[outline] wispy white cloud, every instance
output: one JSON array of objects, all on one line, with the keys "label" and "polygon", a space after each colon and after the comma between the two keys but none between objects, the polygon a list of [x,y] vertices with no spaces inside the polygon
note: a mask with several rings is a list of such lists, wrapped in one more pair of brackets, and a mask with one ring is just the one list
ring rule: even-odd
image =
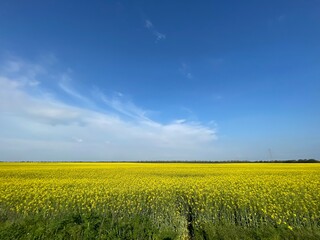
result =
[{"label": "wispy white cloud", "polygon": [[288,15],[283,13],[284,14],[276,15],[275,15],[269,18],[267,22],[268,26],[271,27],[279,26],[284,25],[287,21],[288,23],[289,17]]},{"label": "wispy white cloud", "polygon": [[145,19],[145,26],[156,38],[156,42],[157,42],[161,40],[165,40],[166,39],[166,35],[162,33],[161,33],[156,29],[151,21],[147,19],[146,21]]},{"label": "wispy white cloud", "polygon": [[278,15],[277,20],[278,22],[282,22],[286,21],[287,17],[287,15],[283,14],[279,16]]},{"label": "wispy white cloud", "polygon": [[105,104],[110,107],[117,112],[125,115],[132,118],[141,120],[150,121],[151,121],[147,116],[147,111],[144,110],[135,105],[132,101],[128,100],[125,100],[124,94],[117,92],[114,96],[110,97],[107,96],[100,91],[96,91],[95,95],[99,97],[102,101]]},{"label": "wispy white cloud", "polygon": [[[100,111],[91,108],[86,104],[80,105],[73,105],[64,101],[57,93],[48,92],[41,84],[31,86],[27,84],[31,79],[37,79],[37,74],[30,78],[20,69],[20,75],[8,76],[3,70],[0,74],[0,123],[2,130],[0,134],[0,144],[1,160],[149,160],[162,159],[166,160],[173,159],[211,159],[214,146],[214,142],[216,138],[215,128],[196,122],[190,122],[183,119],[178,119],[168,123],[163,123],[152,120],[148,115],[148,111],[136,106],[133,102],[126,99],[125,95],[116,93],[111,97],[100,92],[99,97],[106,107],[114,111],[110,114],[106,111]],[[70,83],[61,81],[57,84],[64,92],[75,98],[86,101],[94,101],[75,90]]]},{"label": "wispy white cloud", "polygon": [[149,20],[145,20],[145,27],[149,29],[152,29],[153,27],[153,25],[151,21]]},{"label": "wispy white cloud", "polygon": [[193,76],[189,70],[189,68],[187,64],[186,63],[182,63],[179,69],[179,72],[184,76],[189,79],[192,79],[193,77]]},{"label": "wispy white cloud", "polygon": [[82,143],[83,141],[83,139],[75,137],[73,137],[74,141],[79,142],[77,143]]},{"label": "wispy white cloud", "polygon": [[40,84],[39,77],[40,76],[46,72],[46,71],[42,65],[27,62],[20,59],[19,58],[10,56],[8,60],[7,60],[2,64],[0,68],[0,72],[5,76],[14,78],[14,79],[19,81],[20,84],[26,84],[24,85],[34,86]]},{"label": "wispy white cloud", "polygon": [[82,95],[77,92],[72,86],[72,79],[69,75],[68,73],[63,73],[61,76],[59,82],[58,80],[58,85],[61,90],[65,93],[73,98],[74,98],[89,106],[94,106],[94,103],[89,98]]}]

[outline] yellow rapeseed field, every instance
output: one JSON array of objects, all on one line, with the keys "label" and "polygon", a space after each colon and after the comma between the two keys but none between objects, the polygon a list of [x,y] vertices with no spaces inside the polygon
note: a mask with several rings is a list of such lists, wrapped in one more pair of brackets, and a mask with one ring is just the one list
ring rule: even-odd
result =
[{"label": "yellow rapeseed field", "polygon": [[130,218],[138,215],[147,217],[160,228],[164,226],[173,226],[180,235],[186,234],[186,226],[192,221],[193,227],[205,223],[229,223],[244,226],[260,226],[266,224],[284,227],[291,230],[307,227],[319,226],[320,212],[320,164],[299,164],[263,163],[239,164],[151,163],[0,163],[0,214],[16,218],[31,216],[58,217],[70,212],[74,212],[86,214],[94,213],[103,216],[108,214],[115,218]]}]

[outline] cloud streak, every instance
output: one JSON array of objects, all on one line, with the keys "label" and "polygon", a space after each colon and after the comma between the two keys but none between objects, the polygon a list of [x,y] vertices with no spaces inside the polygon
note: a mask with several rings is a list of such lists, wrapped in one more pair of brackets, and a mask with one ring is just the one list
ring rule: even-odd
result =
[{"label": "cloud streak", "polygon": [[102,111],[90,108],[88,104],[74,105],[64,101],[57,92],[50,92],[42,87],[43,83],[39,81],[37,85],[27,84],[31,81],[37,80],[37,73],[30,78],[22,70],[12,78],[2,70],[0,74],[0,122],[2,130],[0,134],[0,160],[100,160],[172,160],[211,159],[214,143],[217,137],[215,129],[204,125],[198,122],[189,122],[185,120],[173,120],[167,124],[151,120],[147,111],[137,106],[131,101],[125,100],[124,94],[117,94],[111,97],[99,92],[96,102],[73,89],[70,83],[58,82],[57,86],[70,96],[78,100],[94,102],[97,106],[100,98]]},{"label": "cloud streak", "polygon": [[157,30],[154,26],[152,22],[149,20],[145,20],[145,26],[149,31],[150,32],[156,37],[156,42],[161,41],[159,40],[164,40],[166,39],[166,35],[162,33],[161,33],[158,31]]},{"label": "cloud streak", "polygon": [[189,68],[186,63],[182,63],[179,69],[179,72],[188,79],[192,79],[193,77],[193,76],[189,70]]}]

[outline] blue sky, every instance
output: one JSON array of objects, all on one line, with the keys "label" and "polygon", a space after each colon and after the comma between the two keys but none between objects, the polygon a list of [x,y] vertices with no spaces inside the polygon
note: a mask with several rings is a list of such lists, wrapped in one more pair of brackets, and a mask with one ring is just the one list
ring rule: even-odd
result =
[{"label": "blue sky", "polygon": [[232,160],[254,160],[320,158],[320,0],[303,1],[282,0],[274,1],[75,1],[29,1],[5,0],[0,2],[0,160]]}]

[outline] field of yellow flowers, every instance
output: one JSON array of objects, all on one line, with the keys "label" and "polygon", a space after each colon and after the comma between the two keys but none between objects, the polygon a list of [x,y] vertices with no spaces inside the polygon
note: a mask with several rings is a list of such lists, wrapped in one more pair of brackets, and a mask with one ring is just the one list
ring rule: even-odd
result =
[{"label": "field of yellow flowers", "polygon": [[187,163],[0,163],[0,239],[238,239],[320,239],[320,164],[256,163],[221,164]]}]

